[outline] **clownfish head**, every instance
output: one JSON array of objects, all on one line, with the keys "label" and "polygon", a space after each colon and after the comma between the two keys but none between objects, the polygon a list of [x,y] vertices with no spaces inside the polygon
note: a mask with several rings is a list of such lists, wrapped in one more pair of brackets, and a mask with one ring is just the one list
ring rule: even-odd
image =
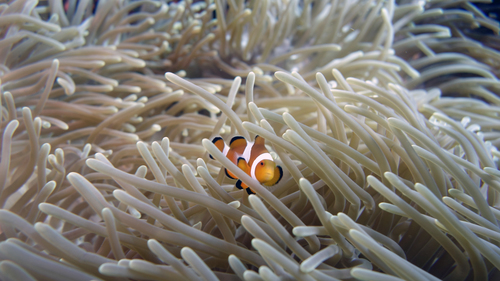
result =
[{"label": "clownfish head", "polygon": [[274,161],[265,159],[259,162],[255,168],[255,176],[257,180],[261,183],[265,184],[271,181],[275,176],[276,165]]}]

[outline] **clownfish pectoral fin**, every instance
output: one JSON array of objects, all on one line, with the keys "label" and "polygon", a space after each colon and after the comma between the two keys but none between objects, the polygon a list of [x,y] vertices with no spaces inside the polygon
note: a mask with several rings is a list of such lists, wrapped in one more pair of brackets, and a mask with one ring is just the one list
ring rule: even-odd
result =
[{"label": "clownfish pectoral fin", "polygon": [[225,168],[224,168],[226,176],[232,179],[237,179],[237,177],[227,169]]},{"label": "clownfish pectoral fin", "polygon": [[[224,143],[223,139],[220,137],[215,137],[212,141],[215,146],[222,152],[224,151],[225,144]],[[212,155],[210,155],[208,156],[212,159],[214,159]]]},{"label": "clownfish pectoral fin", "polygon": [[246,147],[247,143],[247,142],[245,138],[241,136],[236,136],[231,139],[229,146],[230,149],[234,149],[238,147]]},{"label": "clownfish pectoral fin", "polygon": [[255,142],[253,142],[257,145],[264,145],[265,143],[265,139],[263,138],[258,135],[255,138]]},{"label": "clownfish pectoral fin", "polygon": [[249,174],[250,167],[243,157],[239,157],[237,161],[237,166],[246,173]]},{"label": "clownfish pectoral fin", "polygon": [[270,180],[262,184],[269,186],[272,186],[276,184],[280,181],[283,176],[283,171],[281,167],[280,166],[276,166],[274,173],[274,177]]}]

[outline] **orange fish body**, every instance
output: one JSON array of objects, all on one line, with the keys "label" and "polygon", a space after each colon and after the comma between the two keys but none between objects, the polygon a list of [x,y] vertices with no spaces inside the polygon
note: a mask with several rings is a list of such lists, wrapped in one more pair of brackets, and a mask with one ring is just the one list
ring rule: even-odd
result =
[{"label": "orange fish body", "polygon": [[[229,146],[225,144],[221,137],[217,137],[213,139],[213,142],[220,151],[231,161],[246,173],[254,179],[267,186],[271,186],[276,184],[281,180],[283,173],[282,168],[276,165],[271,155],[265,146],[265,140],[259,136],[256,137],[254,142],[247,142],[245,138],[240,136],[236,136],[231,139]],[[246,189],[247,193],[251,194],[255,193],[250,188],[233,174],[229,170],[225,169],[225,172],[228,177],[233,179],[237,179],[236,187],[239,189]]]}]

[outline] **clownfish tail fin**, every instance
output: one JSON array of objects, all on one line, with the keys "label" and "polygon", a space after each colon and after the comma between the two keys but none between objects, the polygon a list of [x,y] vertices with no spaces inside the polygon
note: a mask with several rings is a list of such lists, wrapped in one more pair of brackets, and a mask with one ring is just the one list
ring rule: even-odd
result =
[{"label": "clownfish tail fin", "polygon": [[248,187],[246,190],[249,196],[250,195],[255,194],[255,192],[254,192]]},{"label": "clownfish tail fin", "polygon": [[245,147],[247,144],[247,142],[245,138],[241,136],[236,136],[232,138],[229,144],[230,149],[233,149],[237,147]]},{"label": "clownfish tail fin", "polygon": [[[212,141],[215,146],[222,152],[223,152],[225,145],[223,139],[220,137],[215,137]],[[209,156],[211,159],[215,159],[214,158],[213,156],[209,154]]]}]

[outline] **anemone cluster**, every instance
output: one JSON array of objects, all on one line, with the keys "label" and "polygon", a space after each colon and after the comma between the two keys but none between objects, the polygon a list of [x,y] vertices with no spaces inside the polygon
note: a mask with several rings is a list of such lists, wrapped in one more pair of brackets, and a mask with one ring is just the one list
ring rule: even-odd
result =
[{"label": "anemone cluster", "polygon": [[[0,162],[0,280],[380,280],[495,280],[500,268],[500,173],[498,169],[500,140],[499,23],[467,1],[321,0],[208,0],[204,1],[126,0],[14,0],[0,2],[1,157]],[[256,135],[263,136],[276,162],[284,169],[284,176],[276,186],[264,187],[226,158],[211,141],[216,135],[228,140],[237,135],[252,140]],[[256,195],[235,188],[235,181],[225,177],[225,167],[249,185]]]}]

